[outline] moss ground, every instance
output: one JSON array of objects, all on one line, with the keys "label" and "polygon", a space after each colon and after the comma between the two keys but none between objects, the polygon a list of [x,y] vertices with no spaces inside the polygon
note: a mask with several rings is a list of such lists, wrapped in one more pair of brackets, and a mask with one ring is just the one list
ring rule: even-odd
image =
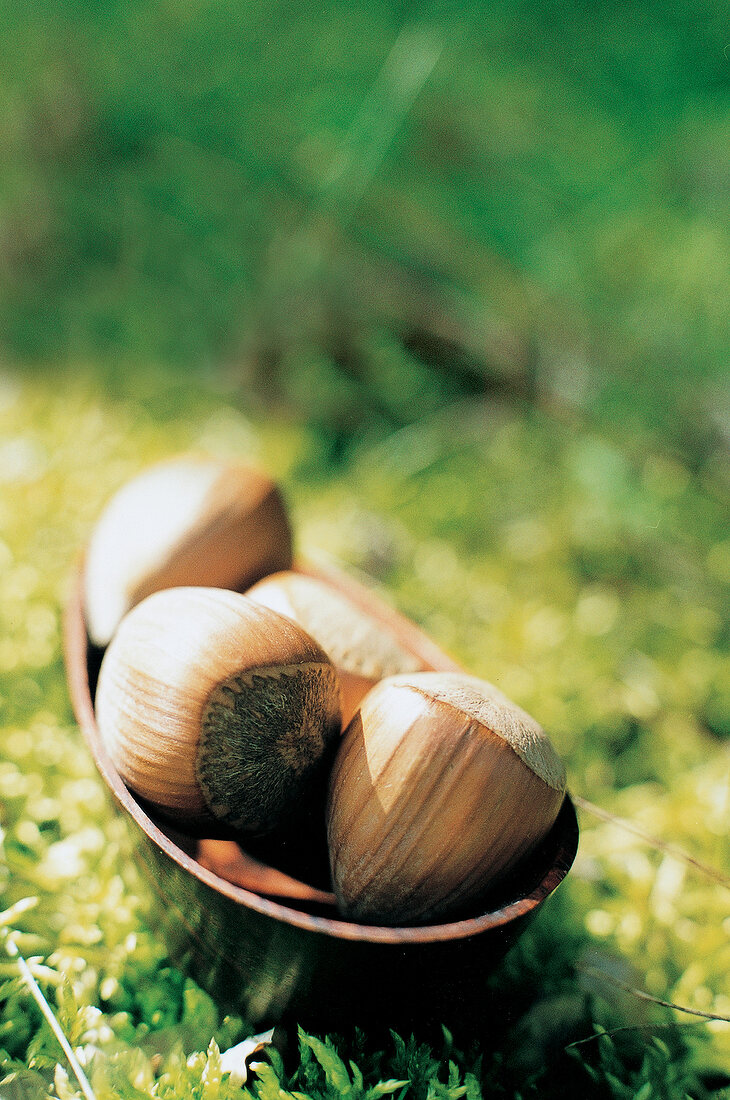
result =
[{"label": "moss ground", "polygon": [[[419,1036],[378,1044],[365,1035],[327,1045],[305,1035],[285,1066],[277,1061],[251,1088],[262,1100],[292,1094],[323,1098],[397,1093],[407,1097],[507,1096],[712,1097],[727,1095],[730,1024],[658,1005],[668,1001],[710,1016],[730,1016],[730,911],[728,893],[730,787],[727,604],[730,561],[722,462],[716,455],[697,470],[656,446],[629,454],[613,439],[526,408],[475,400],[454,404],[416,425],[364,441],[333,471],[319,435],[290,419],[255,420],[229,395],[157,374],[112,395],[99,387],[93,370],[63,377],[4,372],[0,389],[0,636],[2,881],[5,932],[23,953],[82,1060],[98,1097],[223,1097],[241,1095],[221,1072],[217,1054],[247,1033],[245,1021],[222,1018],[216,1005],[167,959],[165,945],[146,921],[146,893],[131,867],[127,829],[109,805],[71,715],[60,649],[60,617],[78,555],[105,500],[120,483],[153,459],[193,446],[262,463],[281,479],[293,514],[300,551],[329,556],[366,574],[472,671],[492,680],[543,721],[567,763],[571,790],[620,820],[606,820],[583,808],[580,854],[570,875],[484,990],[485,1005],[500,1003],[499,1023],[468,1049],[446,1019],[443,1047]],[[0,1034],[5,1096],[75,1096],[75,1081],[9,956],[0,965]]]}]

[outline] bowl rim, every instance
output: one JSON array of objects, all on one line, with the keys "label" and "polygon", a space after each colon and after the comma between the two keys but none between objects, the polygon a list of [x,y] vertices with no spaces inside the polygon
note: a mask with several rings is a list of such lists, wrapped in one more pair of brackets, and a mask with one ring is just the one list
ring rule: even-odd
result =
[{"label": "bowl rim", "polygon": [[[553,860],[531,892],[497,909],[455,921],[413,926],[385,926],[359,923],[342,918],[315,915],[233,884],[205,867],[175,843],[148,814],[122,780],[103,745],[95,717],[88,670],[89,643],[83,611],[83,558],[77,567],[75,579],[63,614],[63,647],[67,681],[74,713],[96,766],[120,808],[125,811],[142,832],[173,862],[211,890],[250,910],[301,929],[337,939],[404,946],[465,939],[502,926],[533,912],[556,888],[571,868],[577,851],[579,833],[575,810],[568,791],[550,834],[557,842]],[[400,639],[437,671],[461,671],[461,667],[443,652],[421,629],[380,599],[377,593],[336,568],[299,560],[293,565],[295,570],[330,582],[392,628]]]}]

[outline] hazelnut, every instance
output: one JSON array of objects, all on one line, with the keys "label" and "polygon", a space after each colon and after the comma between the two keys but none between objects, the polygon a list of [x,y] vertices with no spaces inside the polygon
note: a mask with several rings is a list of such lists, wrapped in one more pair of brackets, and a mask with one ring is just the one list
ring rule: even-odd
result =
[{"label": "hazelnut", "polygon": [[398,924],[432,921],[472,901],[501,879],[544,838],[557,817],[565,792],[565,769],[540,725],[489,683],[465,674],[429,672],[385,679],[368,693],[343,736],[329,781],[328,836],[334,891],[344,915],[364,922]]},{"label": "hazelnut", "polygon": [[96,717],[103,743],[121,777],[134,792],[184,827],[195,831],[220,822],[235,833],[264,834],[277,827],[300,804],[325,761],[325,748],[340,730],[339,690],[335,670],[321,648],[297,625],[237,593],[214,588],[190,587],[165,590],[149,596],[124,617],[103,658],[96,696]]},{"label": "hazelnut", "polygon": [[243,589],[268,573],[289,567],[292,557],[292,536],[283,500],[274,482],[261,471],[208,458],[187,456],[171,459],[149,468],[123,486],[107,504],[90,538],[84,573],[84,611],[90,640],[100,648],[108,644],[122,616],[148,595],[160,589],[190,585]]},{"label": "hazelnut", "polygon": [[283,570],[258,582],[245,593],[253,600],[291,618],[302,626],[326,651],[338,671],[342,695],[341,703],[343,726],[349,722],[367,691],[386,676],[422,670],[427,667],[424,661],[406,648],[384,622],[379,621],[326,581],[304,574]]}]

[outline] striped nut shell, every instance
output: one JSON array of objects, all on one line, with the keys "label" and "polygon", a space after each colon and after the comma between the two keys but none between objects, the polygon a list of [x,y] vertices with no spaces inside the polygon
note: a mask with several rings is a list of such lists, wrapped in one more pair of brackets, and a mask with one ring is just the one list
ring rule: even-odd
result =
[{"label": "striped nut shell", "polygon": [[187,586],[154,593],[125,616],[103,657],[96,696],[96,717],[103,743],[126,785],[165,815],[194,830],[216,822],[237,833],[266,834],[291,815],[305,796],[324,763],[326,746],[340,731],[339,689],[335,669],[320,647],[299,626],[239,594],[219,589]]},{"label": "striped nut shell", "polygon": [[329,782],[328,835],[334,891],[344,915],[360,921],[392,925],[428,922],[462,908],[501,878],[547,834],[557,817],[565,792],[565,768],[538,723],[486,681],[458,673],[423,673],[386,678],[368,693],[342,739]]}]

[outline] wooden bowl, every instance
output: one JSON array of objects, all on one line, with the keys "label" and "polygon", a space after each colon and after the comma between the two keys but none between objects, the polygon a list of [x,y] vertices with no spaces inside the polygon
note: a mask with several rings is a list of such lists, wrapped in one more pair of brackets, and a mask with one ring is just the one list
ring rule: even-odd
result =
[{"label": "wooden bowl", "polygon": [[[105,784],[134,831],[136,858],[151,887],[152,918],[163,933],[172,959],[228,1011],[239,1012],[255,1025],[291,1020],[310,1028],[340,1030],[352,1024],[411,1027],[418,1021],[478,1020],[484,1009],[483,982],[548,896],[570,870],[577,849],[578,829],[574,807],[568,795],[553,829],[528,860],[523,861],[490,902],[449,922],[413,927],[387,927],[358,924],[339,918],[326,885],[303,882],[242,851],[243,887],[210,868],[229,871],[230,846],[222,850],[218,863],[214,842],[181,834],[154,816],[126,787],[103,747],[95,720],[93,697],[102,654],[89,644],[82,609],[82,585],[80,576],[65,613],[64,648],[68,685],[77,720]],[[435,670],[457,670],[458,666],[421,631],[359,583],[339,573],[298,563],[298,570],[328,580],[394,631],[402,644]]]}]

